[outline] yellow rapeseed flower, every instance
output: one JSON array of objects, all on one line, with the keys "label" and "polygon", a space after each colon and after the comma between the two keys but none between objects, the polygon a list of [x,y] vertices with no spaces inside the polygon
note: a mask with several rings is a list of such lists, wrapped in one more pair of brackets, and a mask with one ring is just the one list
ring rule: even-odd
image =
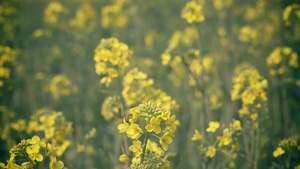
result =
[{"label": "yellow rapeseed flower", "polygon": [[206,151],[206,156],[211,158],[215,156],[216,152],[216,150],[214,146],[209,146],[208,149],[207,153]]},{"label": "yellow rapeseed flower", "polygon": [[203,22],[205,19],[204,14],[203,16],[202,6],[198,4],[194,1],[189,1],[191,2],[188,2],[181,12],[181,17],[187,20],[188,23],[199,22]]},{"label": "yellow rapeseed flower", "polygon": [[54,155],[51,159],[51,160],[49,164],[50,169],[62,169],[64,167],[64,163],[61,161],[57,161],[56,157]]},{"label": "yellow rapeseed flower", "polygon": [[171,144],[173,140],[172,139],[169,135],[171,133],[167,132],[159,139],[160,144],[161,144],[163,149],[166,151],[168,150],[168,144]]},{"label": "yellow rapeseed flower", "polygon": [[198,130],[194,130],[195,133],[194,134],[192,138],[191,139],[192,141],[201,140],[202,139],[202,135],[200,134]]},{"label": "yellow rapeseed flower", "polygon": [[207,132],[211,132],[214,133],[219,127],[220,126],[219,122],[215,121],[211,121],[210,123],[209,121],[209,126],[206,130]]},{"label": "yellow rapeseed flower", "polygon": [[285,151],[280,147],[278,147],[273,153],[273,155],[275,158],[285,153]]},{"label": "yellow rapeseed flower", "polygon": [[129,161],[129,157],[125,154],[122,154],[119,158],[120,163],[121,162],[125,162]]},{"label": "yellow rapeseed flower", "polygon": [[138,139],[141,135],[142,132],[143,134],[143,131],[139,126],[138,124],[131,124],[127,130],[126,129],[127,136],[133,139]]},{"label": "yellow rapeseed flower", "polygon": [[157,134],[159,134],[161,131],[160,123],[161,121],[159,117],[152,117],[150,121],[150,124],[149,124],[144,128],[148,131],[146,132],[151,132],[153,131]]},{"label": "yellow rapeseed flower", "polygon": [[139,157],[142,153],[142,151],[141,142],[139,141],[133,141],[133,146],[132,144],[129,148],[129,150],[135,153],[135,157]]}]

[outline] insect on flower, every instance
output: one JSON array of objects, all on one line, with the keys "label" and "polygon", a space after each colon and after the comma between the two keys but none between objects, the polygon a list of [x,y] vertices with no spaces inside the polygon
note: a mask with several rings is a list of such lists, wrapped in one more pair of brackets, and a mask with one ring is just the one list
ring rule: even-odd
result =
[{"label": "insect on flower", "polygon": [[127,114],[124,118],[127,123],[129,123],[129,120],[133,115],[129,113],[130,114]]}]

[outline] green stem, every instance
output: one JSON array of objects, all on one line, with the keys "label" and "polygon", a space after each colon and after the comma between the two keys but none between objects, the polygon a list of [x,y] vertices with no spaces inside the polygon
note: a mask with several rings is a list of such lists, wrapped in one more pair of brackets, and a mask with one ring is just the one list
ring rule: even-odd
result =
[{"label": "green stem", "polygon": [[257,121],[258,125],[256,129],[256,131],[255,135],[256,133],[255,138],[256,136],[255,141],[255,150],[254,154],[255,152],[254,157],[254,169],[257,169],[259,156],[259,150],[258,150],[260,146],[259,145],[259,120],[258,123]]},{"label": "green stem", "polygon": [[145,154],[147,143],[149,136],[149,132],[147,132],[146,135],[144,143],[143,151],[141,159],[141,164],[142,164],[144,160]]}]

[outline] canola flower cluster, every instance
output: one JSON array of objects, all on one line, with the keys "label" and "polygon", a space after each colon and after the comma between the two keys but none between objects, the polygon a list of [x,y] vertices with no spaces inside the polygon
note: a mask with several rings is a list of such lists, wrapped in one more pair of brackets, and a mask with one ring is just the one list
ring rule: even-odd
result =
[{"label": "canola flower cluster", "polygon": [[89,33],[90,32],[94,29],[95,25],[95,16],[96,14],[94,10],[90,4],[86,3],[85,3],[76,11],[76,15],[73,20],[72,18],[69,22],[70,27],[73,29],[81,30],[85,30]]},{"label": "canola flower cluster", "polygon": [[120,106],[120,97],[113,96],[109,96],[108,98],[107,96],[103,102],[101,109],[101,114],[104,118],[107,121],[111,120],[116,114],[118,114],[121,107]]},{"label": "canola flower cluster", "polygon": [[[219,146],[221,152],[226,153],[230,153],[237,152],[240,150],[239,145],[239,137],[241,133],[242,128],[241,126],[241,122],[238,120],[233,119],[233,122],[229,124],[229,127],[225,127],[223,130],[223,135],[221,136],[217,136],[216,139],[219,143],[218,144],[218,148]],[[204,140],[200,146],[199,145],[200,151],[205,151],[205,153],[206,157],[213,158],[217,151],[217,147],[216,149],[215,144],[207,147],[208,148],[204,148],[205,141]],[[206,130],[209,134],[209,132],[214,133],[218,130],[220,126],[219,122],[215,121],[209,121],[209,126]],[[203,137],[197,129],[196,128],[193,135],[191,138],[192,141],[202,141]],[[230,147],[230,151],[226,150]]]},{"label": "canola flower cluster", "polygon": [[[28,169],[35,168],[37,167],[39,162],[45,161],[45,158],[48,157],[50,158],[49,168],[52,169],[61,169],[64,167],[64,163],[62,161],[58,160],[57,159],[57,148],[51,144],[47,142],[47,147],[45,142],[41,141],[39,137],[35,135],[31,139],[23,140],[18,144],[12,148],[11,147],[10,154],[10,158],[11,159],[7,160],[7,165],[3,164],[5,163],[0,163],[0,168],[3,169]],[[16,157],[23,157],[22,161],[18,162]],[[18,163],[22,162],[21,165]]]},{"label": "canola flower cluster", "polygon": [[267,101],[266,91],[264,90],[268,88],[268,81],[262,77],[256,69],[249,64],[248,63],[245,63],[238,65],[235,70],[235,74],[233,78],[234,86],[233,84],[233,89],[231,92],[231,99],[232,101],[241,99],[243,108],[239,110],[239,114],[241,118],[245,115],[251,115],[252,107],[250,106],[256,106],[257,108],[261,108],[263,103]]},{"label": "canola flower cluster", "polygon": [[286,26],[290,26],[292,22],[291,19],[293,15],[298,19],[300,18],[300,5],[298,4],[293,4],[288,6],[284,9],[283,13],[282,18],[285,23]]},{"label": "canola flower cluster", "polygon": [[186,4],[186,6],[182,9],[181,14],[181,16],[184,20],[185,18],[187,22],[191,24],[191,23],[196,22],[202,22],[206,19],[205,18],[203,14],[203,9],[202,5],[198,4],[196,1],[191,1]]},{"label": "canola flower cluster", "polygon": [[5,80],[9,79],[11,75],[11,66],[13,66],[16,62],[16,60],[18,52],[15,50],[14,50],[7,46],[0,46],[0,88],[5,85],[4,84]]},{"label": "canola flower cluster", "polygon": [[[148,102],[149,103],[142,104],[129,110],[130,117],[127,122],[124,118],[123,123],[119,124],[118,127],[120,133],[126,133],[128,138],[134,139],[133,144],[128,149],[135,154],[132,160],[132,166],[140,165],[144,165],[151,162],[146,160],[151,155],[156,155],[158,159],[162,159],[163,152],[168,150],[169,146],[173,141],[172,137],[175,137],[174,133],[177,129],[177,125],[179,125],[179,121],[177,121],[175,115],[171,115],[170,111],[163,109],[155,104]],[[154,142],[149,139],[153,137],[157,137],[162,149]],[[120,161],[124,162],[130,159],[125,157],[128,156],[123,154],[120,158]],[[139,139],[144,135],[144,140],[143,145]],[[142,126],[143,122],[147,124],[143,128]],[[141,120],[139,125],[138,120]]]},{"label": "canola flower cluster", "polygon": [[164,92],[160,90],[153,87],[154,81],[153,79],[147,79],[148,75],[147,74],[140,71],[136,68],[131,69],[133,70],[128,71],[128,73],[124,76],[123,81],[123,86],[122,95],[125,101],[126,105],[127,106],[131,106],[136,104],[145,102],[150,101],[156,104],[161,104],[163,108],[167,110],[176,109],[179,107],[175,100],[173,99]]},{"label": "canola flower cluster", "polygon": [[294,51],[289,47],[276,47],[273,52],[268,56],[266,60],[267,64],[270,68],[270,74],[274,76],[278,75],[285,76],[290,72],[292,71],[291,67],[292,68],[294,69],[299,67],[298,60],[298,56],[296,52]]},{"label": "canola flower cluster", "polygon": [[252,42],[254,44],[258,43],[257,42],[258,34],[257,30],[254,29],[249,26],[243,26],[241,29],[240,27],[239,40],[246,43],[248,42]]},{"label": "canola flower cluster", "polygon": [[294,152],[299,152],[300,150],[300,146],[297,142],[297,138],[295,137],[289,137],[291,138],[281,140],[278,145],[278,146],[274,152],[273,151],[273,156],[276,158],[284,154],[292,154]]},{"label": "canola flower cluster", "polygon": [[64,153],[66,149],[72,145],[71,141],[67,139],[67,135],[70,135],[72,132],[72,123],[66,121],[62,113],[63,112],[58,112],[52,111],[52,113],[50,114],[45,114],[47,110],[43,109],[39,109],[35,114],[31,116],[31,120],[26,125],[26,120],[21,119],[16,122],[12,123],[11,124],[11,128],[12,128],[20,132],[23,130],[25,130],[27,134],[32,134],[32,132],[40,132],[40,131],[44,132],[45,138],[45,140],[50,141],[56,148],[56,156],[60,156]]},{"label": "canola flower cluster", "polygon": [[59,14],[64,13],[68,12],[67,11],[67,9],[59,2],[55,1],[50,3],[49,4],[45,10],[44,13],[44,20],[45,22],[50,24],[54,24],[58,23],[59,15]]},{"label": "canola flower cluster", "polygon": [[114,4],[103,7],[101,11],[102,17],[102,25],[104,28],[113,27],[120,28],[124,28],[127,24],[128,20],[127,15],[128,15],[128,11],[124,10],[123,8],[126,2],[125,0],[116,0]]},{"label": "canola flower cluster", "polygon": [[72,84],[72,83],[66,76],[62,75],[55,75],[57,76],[53,77],[50,83],[50,84],[45,87],[45,91],[51,93],[53,99],[57,101],[58,100],[63,96],[69,96],[78,92],[78,88],[77,86]]},{"label": "canola flower cluster", "polygon": [[227,8],[229,8],[232,4],[233,0],[214,0],[212,1],[214,6],[217,10],[221,10]]},{"label": "canola flower cluster", "polygon": [[114,38],[111,38],[107,39],[101,39],[101,41],[97,48],[95,50],[94,61],[96,62],[95,66],[95,70],[98,75],[105,75],[100,81],[101,84],[106,84],[106,88],[107,87],[111,84],[112,78],[114,78],[118,77],[120,73],[120,69],[123,69],[129,66],[128,58],[130,58],[133,52],[131,51],[127,45],[123,43],[118,41],[118,39]]},{"label": "canola flower cluster", "polygon": [[[168,43],[168,47],[167,48],[161,56],[163,65],[169,65],[170,62],[173,54],[174,55],[177,57],[177,53],[176,52],[179,45],[181,42],[184,46],[189,47],[190,47],[198,41],[199,37],[199,35],[197,30],[195,27],[191,26],[186,28],[182,31],[178,30],[175,31],[172,36]],[[200,53],[200,51],[198,51],[198,56]]]}]

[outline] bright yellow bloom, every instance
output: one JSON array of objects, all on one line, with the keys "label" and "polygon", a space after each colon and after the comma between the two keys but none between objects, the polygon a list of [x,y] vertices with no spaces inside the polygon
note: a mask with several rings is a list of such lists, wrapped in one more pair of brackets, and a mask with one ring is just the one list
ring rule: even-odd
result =
[{"label": "bright yellow bloom", "polygon": [[237,130],[242,130],[241,124],[242,123],[238,120],[233,119],[232,127]]},{"label": "bright yellow bloom", "polygon": [[206,130],[207,132],[211,132],[214,133],[219,127],[220,126],[219,122],[215,121],[211,121],[210,123],[209,121],[209,126]]},{"label": "bright yellow bloom", "polygon": [[126,132],[129,127],[129,124],[127,122],[123,121],[123,123],[118,125],[119,133],[121,133]]},{"label": "bright yellow bloom", "polygon": [[273,153],[273,155],[275,158],[285,153],[285,151],[280,147],[278,147]]},{"label": "bright yellow bloom", "polygon": [[142,132],[143,134],[143,131],[139,126],[138,124],[131,124],[129,128],[126,130],[127,136],[133,139],[138,139],[141,135]]},{"label": "bright yellow bloom", "polygon": [[295,166],[295,168],[293,169],[300,169],[300,163],[299,165]]},{"label": "bright yellow bloom", "polygon": [[32,139],[28,139],[28,143],[31,144],[38,144],[40,142],[40,138],[37,136],[33,136]]},{"label": "bright yellow bloom", "polygon": [[106,63],[104,62],[97,62],[95,65],[95,72],[99,75],[108,73],[107,72]]},{"label": "bright yellow bloom", "polygon": [[168,144],[171,144],[173,140],[172,139],[169,135],[171,134],[168,132],[166,132],[159,140],[160,144],[161,144],[163,149],[166,151],[168,150]]},{"label": "bright yellow bloom", "polygon": [[135,157],[139,157],[142,153],[142,151],[141,142],[139,141],[133,141],[133,146],[132,144],[129,148],[129,150],[135,153]]},{"label": "bright yellow bloom", "polygon": [[26,152],[29,156],[31,160],[42,161],[43,159],[43,157],[40,152],[40,148],[39,144],[35,144],[26,148]]},{"label": "bright yellow bloom", "polygon": [[120,163],[121,162],[125,162],[129,161],[129,157],[125,154],[122,154],[119,158]]},{"label": "bright yellow bloom", "polygon": [[153,131],[157,134],[159,134],[161,131],[160,123],[161,121],[159,117],[152,117],[150,121],[150,124],[149,124],[144,128],[148,131],[146,132],[151,132]]},{"label": "bright yellow bloom", "polygon": [[192,138],[191,139],[192,141],[201,140],[202,139],[202,135],[200,134],[198,130],[194,130],[195,133],[194,134]]},{"label": "bright yellow bloom", "polygon": [[209,146],[208,149],[207,153],[206,151],[206,156],[211,158],[215,156],[216,152],[216,150],[214,146]]},{"label": "bright yellow bloom", "polygon": [[225,128],[223,131],[223,136],[219,136],[218,135],[217,140],[221,141],[220,142],[218,146],[221,147],[225,145],[229,145],[230,144],[232,140],[230,136],[231,134],[231,133],[228,128]]}]

